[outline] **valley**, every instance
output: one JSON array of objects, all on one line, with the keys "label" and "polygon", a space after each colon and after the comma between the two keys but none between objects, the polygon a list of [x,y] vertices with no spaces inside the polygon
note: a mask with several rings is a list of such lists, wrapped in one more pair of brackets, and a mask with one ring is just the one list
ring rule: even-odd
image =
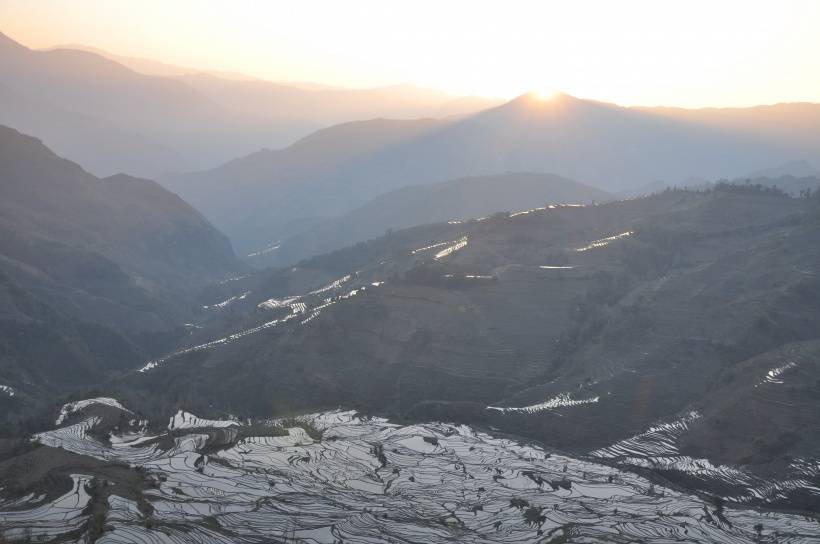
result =
[{"label": "valley", "polygon": [[0,544],[604,544],[820,544],[820,78],[820,5],[807,0],[652,2],[425,1],[177,2],[4,0],[0,4],[0,453]]}]

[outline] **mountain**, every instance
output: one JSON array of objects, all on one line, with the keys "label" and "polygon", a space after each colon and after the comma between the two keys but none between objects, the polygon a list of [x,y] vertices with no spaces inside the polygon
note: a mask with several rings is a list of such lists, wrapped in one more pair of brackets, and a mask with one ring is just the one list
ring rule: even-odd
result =
[{"label": "mountain", "polygon": [[[780,130],[772,140],[765,130],[782,110],[791,119],[791,108],[751,109],[749,121],[730,130],[703,121],[677,118],[673,115],[558,95],[546,101],[529,93],[496,108],[465,117],[434,122],[377,120],[345,124],[322,130],[283,150],[256,153],[214,169],[164,180],[167,186],[191,202],[228,234],[241,253],[252,253],[325,219],[339,216],[365,204],[369,199],[404,186],[513,171],[546,171],[583,181],[610,192],[667,179],[735,177],[741,173],[791,157],[798,148],[807,156],[820,156],[820,141],[806,131],[798,131],[792,136]],[[802,105],[802,111],[820,112],[820,105]]]},{"label": "mountain", "polygon": [[0,123],[37,136],[62,155],[72,158],[94,173],[103,176],[125,171],[139,176],[154,177],[162,173],[212,168],[230,159],[267,147],[282,147],[322,127],[342,121],[382,116],[413,117],[473,112],[491,102],[459,101],[457,97],[404,86],[367,90],[331,89],[305,85],[284,85],[223,75],[150,69],[131,60],[87,50],[69,49],[31,50],[0,33],[0,68],[5,76],[0,86]]},{"label": "mountain", "polygon": [[304,232],[281,241],[274,250],[262,251],[248,260],[254,264],[289,264],[304,258],[328,252],[382,235],[385,231],[451,220],[464,220],[486,216],[501,211],[518,211],[554,204],[603,202],[612,198],[608,193],[556,175],[531,173],[512,173],[489,176],[457,179],[439,183],[408,186],[379,196],[362,206],[337,218],[327,220]]},{"label": "mountain", "polygon": [[804,177],[820,177],[820,170],[812,166],[808,161],[802,160],[790,161],[771,168],[767,168],[749,173],[744,176],[749,179],[764,178],[778,178],[788,176],[797,178]]},{"label": "mountain", "polygon": [[366,191],[360,185],[373,177],[366,171],[369,163],[387,149],[418,138],[445,125],[445,121],[426,119],[408,121],[377,119],[368,121],[344,123],[318,131],[282,150],[263,150],[233,161],[213,170],[162,178],[161,183],[170,190],[182,196],[229,236],[240,255],[260,250],[287,236],[297,234],[325,220],[361,205],[380,192],[376,187]]},{"label": "mountain", "polygon": [[228,240],[187,204],[152,181],[119,175],[99,180],[78,165],[57,156],[36,139],[0,125],[0,322],[0,342],[4,347],[0,363],[0,383],[19,391],[18,399],[35,398],[44,391],[58,391],[91,384],[114,371],[130,367],[151,352],[151,343],[184,323],[197,309],[192,299],[201,286],[241,271]]}]

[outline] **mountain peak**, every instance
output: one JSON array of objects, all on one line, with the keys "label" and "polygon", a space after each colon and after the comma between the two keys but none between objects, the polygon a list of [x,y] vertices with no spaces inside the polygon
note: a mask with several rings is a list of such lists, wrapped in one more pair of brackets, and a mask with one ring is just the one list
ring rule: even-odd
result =
[{"label": "mountain peak", "polygon": [[562,92],[545,93],[533,91],[528,91],[497,107],[487,112],[495,111],[503,115],[513,114],[529,116],[533,114],[564,111],[573,109],[573,107],[587,103],[587,101],[583,100]]}]

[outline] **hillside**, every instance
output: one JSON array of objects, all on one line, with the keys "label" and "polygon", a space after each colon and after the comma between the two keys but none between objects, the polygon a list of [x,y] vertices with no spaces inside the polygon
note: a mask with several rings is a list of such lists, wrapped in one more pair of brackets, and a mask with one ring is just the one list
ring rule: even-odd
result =
[{"label": "hillside", "polygon": [[[643,433],[666,421],[678,432],[662,443],[674,444],[698,422],[733,426],[725,417],[742,417],[743,409],[721,411],[719,403],[747,394],[723,389],[737,375],[737,383],[757,383],[771,371],[791,383],[789,360],[748,364],[749,359],[796,343],[817,340],[816,318],[820,299],[817,197],[796,199],[756,187],[721,185],[705,192],[669,191],[649,197],[586,207],[553,206],[523,214],[501,214],[457,224],[439,223],[400,231],[281,270],[261,273],[221,287],[210,294],[211,316],[170,355],[148,362],[141,372],[124,377],[106,391],[143,409],[166,413],[181,405],[196,411],[211,410],[210,399],[222,399],[211,408],[238,415],[281,413],[345,406],[420,420],[433,419],[467,421],[533,437],[561,448],[587,452],[624,463],[667,466],[665,477],[686,480],[694,462],[673,447],[655,451]],[[800,409],[781,412],[779,425],[797,434],[781,438],[776,426],[762,427],[759,438],[771,453],[757,458],[722,450],[719,442],[693,438],[687,447],[710,459],[749,464],[749,481],[759,482],[757,473],[793,474],[783,455],[812,458],[820,441],[816,428],[801,425],[800,415],[812,410],[817,367],[800,363]],[[694,488],[732,487],[731,477],[717,471]],[[631,458],[624,460],[628,439],[638,444]]]},{"label": "hillside", "polygon": [[586,204],[612,199],[608,193],[574,181],[550,174],[512,173],[499,175],[457,179],[439,183],[408,186],[377,197],[360,207],[339,217],[321,223],[305,232],[281,241],[277,249],[259,253],[248,260],[257,267],[260,263],[285,265],[312,256],[328,252],[382,235],[387,231],[425,224],[482,217],[504,210],[519,211],[551,204]]}]

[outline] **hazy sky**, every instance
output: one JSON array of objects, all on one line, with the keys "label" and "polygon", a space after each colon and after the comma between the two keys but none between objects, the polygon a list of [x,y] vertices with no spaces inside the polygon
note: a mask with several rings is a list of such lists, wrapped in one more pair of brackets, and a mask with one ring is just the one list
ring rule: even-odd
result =
[{"label": "hazy sky", "polygon": [[288,2],[239,0],[212,1],[202,0],[0,0],[0,30],[32,48],[68,43],[91,45],[119,54],[146,57],[195,68],[236,71],[272,80],[311,81],[362,88],[404,82],[457,93],[509,97],[531,90],[546,92],[557,89],[577,96],[633,105],[727,106],[794,101],[820,102],[820,0],[723,0],[484,1],[293,0]]}]

